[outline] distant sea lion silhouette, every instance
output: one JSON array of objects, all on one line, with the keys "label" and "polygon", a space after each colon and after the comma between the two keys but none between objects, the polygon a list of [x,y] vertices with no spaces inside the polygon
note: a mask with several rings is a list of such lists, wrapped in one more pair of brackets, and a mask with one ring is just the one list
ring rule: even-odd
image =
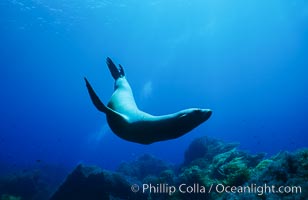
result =
[{"label": "distant sea lion silhouette", "polygon": [[205,121],[211,116],[212,112],[210,109],[205,109],[193,108],[187,109],[171,114],[159,116],[154,116],[139,110],[135,102],[131,88],[125,77],[125,74],[122,66],[117,67],[109,57],[107,57],[106,62],[112,75],[115,80],[115,84],[114,91],[107,106],[104,105],[99,98],[86,78],[85,79],[87,88],[92,101],[96,108],[100,111],[105,113],[106,115],[109,126],[114,133],[121,138],[133,142],[144,144],[150,144],[156,142],[173,139],[177,138],[187,133]]}]

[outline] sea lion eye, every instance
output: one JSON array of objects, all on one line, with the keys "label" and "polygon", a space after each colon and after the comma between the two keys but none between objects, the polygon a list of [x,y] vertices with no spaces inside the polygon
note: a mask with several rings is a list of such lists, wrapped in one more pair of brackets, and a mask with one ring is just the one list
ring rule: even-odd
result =
[{"label": "sea lion eye", "polygon": [[180,118],[182,118],[188,115],[186,114],[188,113],[184,113],[180,115]]}]

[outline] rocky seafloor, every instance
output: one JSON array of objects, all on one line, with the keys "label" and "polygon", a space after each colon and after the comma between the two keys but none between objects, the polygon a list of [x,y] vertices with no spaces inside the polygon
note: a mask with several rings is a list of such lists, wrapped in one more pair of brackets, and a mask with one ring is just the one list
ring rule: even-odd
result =
[{"label": "rocky seafloor", "polygon": [[278,199],[289,200],[303,200],[308,199],[308,149],[301,149],[295,152],[281,152],[274,156],[268,157],[262,153],[254,155],[238,149],[238,144],[225,143],[219,140],[207,137],[203,137],[194,140],[185,152],[184,162],[179,166],[168,163],[147,154],[140,157],[134,161],[122,163],[116,171],[108,171],[95,166],[88,166],[80,163],[62,182],[58,188],[52,189],[39,172],[24,172],[0,178],[0,200],[42,200],[46,199],[55,200],[129,200],[183,200],[190,199],[199,200],[215,199],[222,200],[226,199],[239,200],[253,199],[268,200]]}]

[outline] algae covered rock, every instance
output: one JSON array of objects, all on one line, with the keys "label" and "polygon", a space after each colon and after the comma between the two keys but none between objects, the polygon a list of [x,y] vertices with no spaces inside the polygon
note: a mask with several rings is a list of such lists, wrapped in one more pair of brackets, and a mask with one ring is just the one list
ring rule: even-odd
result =
[{"label": "algae covered rock", "polygon": [[2,195],[0,200],[21,200],[21,197],[17,196],[7,195],[9,194],[4,194]]},{"label": "algae covered rock", "polygon": [[250,170],[245,162],[242,158],[234,158],[229,162],[221,166],[221,172],[222,170],[225,176],[224,184],[229,185],[235,186],[239,186],[243,184],[247,181],[249,180],[250,174]]},{"label": "algae covered rock", "polygon": [[[144,155],[134,161],[123,163],[116,172],[112,172],[100,169],[96,167],[87,167],[80,165],[71,173],[50,200],[75,199],[73,200],[86,199],[96,200],[101,199],[107,200],[110,199],[116,200],[132,199],[137,200],[141,199],[156,200],[209,200],[213,199],[224,200],[228,199],[235,200],[249,200],[253,199],[266,200],[278,199],[287,200],[295,199],[296,200],[308,199],[308,149],[300,150],[294,153],[282,152],[274,156],[264,159],[265,154],[261,153],[260,154],[252,155],[244,151],[237,149],[235,144],[227,144],[221,141],[205,137],[194,140],[186,151],[184,164],[180,165],[178,170],[173,166],[165,162],[150,155]],[[237,188],[261,187],[268,186],[298,186],[296,191],[285,193],[276,193],[263,191],[245,192],[221,192],[215,191],[215,187],[233,186]],[[131,189],[132,184],[138,184],[140,188],[145,184],[151,185],[154,189],[143,192],[141,191],[134,193]],[[166,192],[152,192],[155,190],[159,190],[173,185],[177,190],[171,195]],[[190,188],[190,192],[180,192],[179,187],[182,184]],[[210,187],[214,187],[212,192],[207,192]],[[193,152],[198,150],[202,150],[202,152]]]},{"label": "algae covered rock", "polygon": [[[197,180],[203,180],[203,182],[208,182],[212,183],[217,182],[233,185],[241,185],[248,181],[250,176],[251,170],[252,168],[256,167],[263,158],[264,154],[251,155],[246,152],[235,149],[238,145],[234,143],[228,144],[218,140],[206,137],[202,137],[197,139],[192,142],[188,148],[185,154],[185,158],[183,170],[182,177],[187,176],[191,177],[192,175],[186,172],[194,172]],[[200,174],[205,177],[207,177],[207,181],[205,181],[201,178],[199,178]],[[201,152],[193,152],[195,151],[203,151]]]},{"label": "algae covered rock", "polygon": [[169,164],[153,156],[148,154],[144,154],[136,160],[135,161],[127,162],[122,163],[116,171],[126,176],[128,176],[136,178],[140,180],[144,179],[148,176],[158,176],[164,171],[172,168],[173,167]]},{"label": "algae covered rock", "polygon": [[253,183],[257,185],[261,186],[265,184],[271,186],[286,188],[288,191],[283,193],[279,192],[264,193],[264,194],[258,196],[258,198],[267,199],[283,199],[287,200],[292,199],[308,199],[308,194],[307,190],[308,186],[308,172],[307,163],[308,149],[301,149],[294,153],[286,152],[282,152],[268,159],[262,161],[254,170],[255,172],[251,178],[246,184],[248,185]]},{"label": "algae covered rock", "polygon": [[[215,187],[220,184],[234,186],[240,186],[246,183],[250,178],[254,168],[261,162],[265,154],[252,155],[246,152],[237,149],[237,144],[234,143],[228,144],[218,140],[205,137],[194,140],[186,151],[184,164],[182,165],[181,172],[179,175],[179,180],[188,183],[198,183],[206,187],[206,188]],[[194,198],[203,198],[212,199],[223,198],[224,194],[211,193],[206,195],[199,194]],[[193,152],[195,151],[204,151],[202,152]]]},{"label": "algae covered rock", "polygon": [[175,183],[176,179],[175,181],[176,176],[174,171],[170,169],[162,171],[159,177],[160,184],[161,183],[167,183],[171,184]]},{"label": "algae covered rock", "polygon": [[219,140],[208,137],[204,137],[198,138],[193,141],[189,146],[187,150],[185,151],[184,164],[185,165],[189,164],[191,162],[200,158],[211,161],[213,157],[217,155],[231,150],[237,147],[238,145],[237,143],[233,143],[227,144]]},{"label": "algae covered rock", "polygon": [[248,167],[248,163],[250,163],[250,156],[248,156],[248,154],[233,149],[231,151],[224,153],[218,155],[213,158],[213,162],[212,163],[209,167],[211,172],[211,178],[219,180],[223,183],[227,185],[237,186],[240,185],[244,184],[245,182],[249,180],[250,175],[251,171],[251,167]]},{"label": "algae covered rock", "polygon": [[206,172],[198,167],[199,166],[194,165],[187,168],[184,168],[181,174],[179,174],[179,177],[182,182],[185,183],[189,184],[198,182],[199,183],[205,183],[205,181],[204,179],[206,175]]},{"label": "algae covered rock", "polygon": [[74,171],[69,175],[65,181],[59,188],[51,198],[50,200],[68,200],[66,199],[83,200],[87,199],[96,200],[100,200],[102,199],[107,200],[113,198],[113,197],[125,199],[142,199],[142,193],[135,193],[131,192],[131,185],[133,184],[128,181],[129,179],[120,175],[119,174],[103,170],[97,167],[86,167],[79,164]]},{"label": "algae covered rock", "polygon": [[269,167],[274,161],[270,159],[267,159],[263,160],[257,165],[255,169],[257,170],[255,171],[261,171]]},{"label": "algae covered rock", "polygon": [[19,198],[23,200],[39,200],[43,198],[46,198],[46,196],[48,192],[47,183],[45,183],[41,176],[41,172],[37,170],[27,171],[29,170],[22,170],[22,171],[12,174],[0,178],[0,197],[3,199],[17,199]]}]

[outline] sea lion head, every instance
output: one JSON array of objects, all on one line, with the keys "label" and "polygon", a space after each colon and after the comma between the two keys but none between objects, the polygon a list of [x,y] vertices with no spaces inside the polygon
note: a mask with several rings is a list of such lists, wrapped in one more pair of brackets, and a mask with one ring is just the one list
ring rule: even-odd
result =
[{"label": "sea lion head", "polygon": [[183,126],[181,126],[184,130],[182,131],[189,131],[193,129],[201,124],[211,117],[212,111],[209,109],[191,108],[190,109],[186,109],[179,112],[178,119],[180,124],[183,124]]}]

